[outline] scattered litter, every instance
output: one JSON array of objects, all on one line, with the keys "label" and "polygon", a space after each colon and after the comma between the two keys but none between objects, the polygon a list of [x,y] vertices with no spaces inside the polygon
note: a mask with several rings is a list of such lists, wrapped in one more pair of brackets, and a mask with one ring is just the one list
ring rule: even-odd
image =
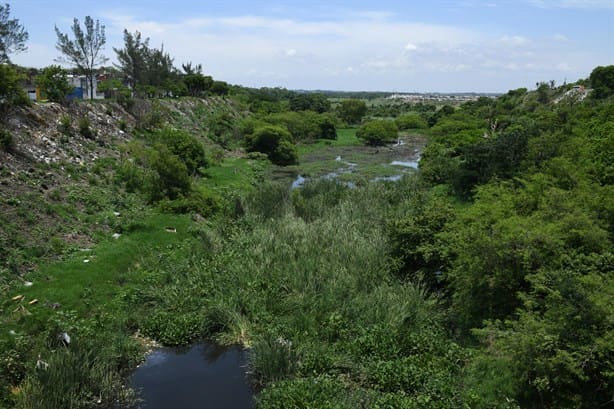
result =
[{"label": "scattered litter", "polygon": [[40,354],[39,356],[36,363],[36,369],[48,370],[49,364],[46,362],[40,359]]},{"label": "scattered litter", "polygon": [[20,305],[12,312],[16,313],[20,313],[23,315],[31,315],[31,313],[22,305]]},{"label": "scattered litter", "polygon": [[29,287],[33,285],[33,282],[28,281],[24,281],[24,285],[25,287]]},{"label": "scattered litter", "polygon": [[34,299],[28,302],[29,305],[34,305],[34,304],[38,303],[38,299]]},{"label": "scattered litter", "polygon": [[166,232],[172,233],[176,233],[177,231],[178,230],[174,227],[167,227],[165,228]]},{"label": "scattered litter", "polygon": [[112,238],[117,239],[122,235],[119,233],[114,233],[112,236]]},{"label": "scattered litter", "polygon": [[56,310],[54,309],[59,309],[61,306],[61,304],[56,302],[55,302],[50,305],[50,308]]},{"label": "scattered litter", "polygon": [[117,212],[115,211],[113,212],[114,216],[119,217],[120,216],[120,212]]},{"label": "scattered litter", "polygon": [[18,301],[22,301],[25,297],[24,295],[19,295],[12,297],[12,299],[11,300],[16,302]]},{"label": "scattered litter", "polygon": [[13,330],[9,330],[9,334],[12,336],[16,336],[16,332]]},{"label": "scattered litter", "polygon": [[69,345],[71,341],[71,337],[66,332],[62,332],[59,336],[59,338],[65,346],[67,346]]},{"label": "scattered litter", "polygon": [[90,261],[90,259],[84,259],[83,262],[85,263],[89,263]]}]

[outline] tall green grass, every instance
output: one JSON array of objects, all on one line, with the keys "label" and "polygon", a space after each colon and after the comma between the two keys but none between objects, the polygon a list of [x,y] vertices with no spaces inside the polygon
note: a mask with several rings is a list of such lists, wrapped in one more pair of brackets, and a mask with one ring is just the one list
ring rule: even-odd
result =
[{"label": "tall green grass", "polygon": [[[134,309],[139,326],[169,343],[178,343],[204,336],[226,344],[240,343],[250,348],[252,378],[265,387],[261,399],[261,407],[314,407],[321,401],[373,404],[392,401],[415,406],[418,402],[439,399],[443,408],[459,404],[458,375],[462,370],[465,353],[449,339],[444,329],[442,310],[438,298],[418,284],[399,280],[392,272],[394,261],[389,255],[387,224],[403,207],[411,205],[420,190],[420,183],[411,176],[394,185],[372,183],[361,189],[350,189],[331,181],[321,181],[291,192],[287,185],[265,184],[243,200],[243,216],[204,226],[199,235],[207,240],[191,243],[188,257],[178,258],[163,253],[145,280],[126,296],[127,308]],[[331,387],[307,388],[311,382],[321,382]]]}]

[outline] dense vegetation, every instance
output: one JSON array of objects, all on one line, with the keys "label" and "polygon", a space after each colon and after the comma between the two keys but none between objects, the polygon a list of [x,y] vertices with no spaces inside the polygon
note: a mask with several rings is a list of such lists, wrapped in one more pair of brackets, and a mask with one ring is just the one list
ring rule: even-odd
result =
[{"label": "dense vegetation", "polygon": [[[0,203],[11,212],[2,216],[0,283],[2,333],[0,337],[0,403],[20,408],[109,407],[133,404],[135,396],[123,383],[153,339],[167,345],[185,345],[205,338],[224,344],[242,344],[250,349],[250,379],[259,386],[258,407],[491,408],[594,408],[612,405],[613,339],[614,108],[612,66],[596,68],[583,84],[595,88],[588,96],[569,85],[538,83],[535,91],[516,89],[496,99],[481,98],[458,107],[417,104],[377,104],[349,98],[333,104],[324,94],[230,87],[200,74],[202,67],[184,64],[181,76],[166,52],[150,48],[148,40],[126,31],[120,69],[151,73],[132,80],[136,93],[114,95],[127,109],[122,127],[131,134],[117,156],[103,157],[86,166],[37,164],[16,143],[8,120],[0,130],[0,156],[27,161],[33,175],[67,174],[65,191],[16,193]],[[418,173],[408,174],[397,183],[371,182],[352,189],[332,179],[312,180],[299,189],[289,189],[289,181],[272,182],[265,176],[272,165],[295,166],[304,151],[326,150],[336,139],[338,126],[363,122],[355,136],[373,146],[397,141],[399,131],[429,136]],[[60,257],[29,251],[22,226],[35,226],[38,212],[57,216],[75,230],[103,228],[90,248],[69,247],[57,237],[49,237],[49,245]],[[23,69],[0,64],[0,108],[7,119],[29,102],[22,91]],[[88,116],[60,119],[58,138],[104,142]],[[63,102],[63,71],[51,66],[38,77],[50,96]],[[172,108],[140,97],[191,95],[199,97],[229,93],[228,98],[188,99]]]}]

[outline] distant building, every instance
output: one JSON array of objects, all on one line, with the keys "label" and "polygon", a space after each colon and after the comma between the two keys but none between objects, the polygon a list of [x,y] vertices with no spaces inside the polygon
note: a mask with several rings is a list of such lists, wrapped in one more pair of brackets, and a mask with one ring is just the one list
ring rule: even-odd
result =
[{"label": "distant building", "polygon": [[[85,75],[67,75],[69,84],[73,86],[74,88],[73,92],[67,97],[70,99],[90,99],[90,88]],[[93,99],[104,99],[104,93],[97,91],[97,82],[104,79],[99,76],[94,77],[93,92]]]}]

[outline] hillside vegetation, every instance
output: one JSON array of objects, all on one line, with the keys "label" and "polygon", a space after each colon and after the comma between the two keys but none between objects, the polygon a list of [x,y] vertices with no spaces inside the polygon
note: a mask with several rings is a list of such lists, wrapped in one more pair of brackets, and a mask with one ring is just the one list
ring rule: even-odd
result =
[{"label": "hillside vegetation", "polygon": [[[128,111],[113,102],[79,104],[69,109],[45,104],[19,110],[5,128],[15,137],[3,153],[3,253],[1,321],[6,331],[0,335],[0,378],[3,404],[20,408],[113,407],[134,403],[134,392],[124,387],[124,380],[154,341],[166,345],[186,345],[206,338],[225,345],[240,344],[250,349],[250,380],[258,386],[257,405],[262,408],[451,408],[596,408],[612,405],[614,295],[612,242],[614,214],[613,163],[614,84],[603,76],[614,67],[600,67],[582,85],[596,85],[599,92],[576,92],[572,85],[513,90],[496,99],[484,98],[455,107],[418,104],[372,107],[361,101],[331,106],[325,98],[275,89],[234,89],[228,98],[149,100],[139,102]],[[313,178],[298,189],[290,189],[290,179],[270,181],[274,164],[295,166],[320,152],[324,158],[341,146],[349,151],[362,141],[377,146],[368,155],[379,155],[379,145],[394,141],[395,134],[427,139],[418,172],[409,172],[398,182],[365,181],[351,187],[333,178]],[[45,162],[31,152],[52,152],[44,138],[57,144],[56,161]],[[340,114],[352,106],[362,113],[357,121]],[[349,122],[361,122],[360,129],[339,130]],[[77,122],[86,115],[90,132]]]}]

